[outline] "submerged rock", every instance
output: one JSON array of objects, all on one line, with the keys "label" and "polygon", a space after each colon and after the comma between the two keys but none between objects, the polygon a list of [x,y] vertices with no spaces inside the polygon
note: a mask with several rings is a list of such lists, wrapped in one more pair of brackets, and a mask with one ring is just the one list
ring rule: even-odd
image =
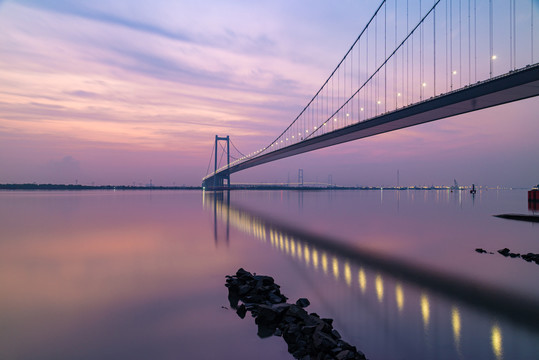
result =
[{"label": "submerged rock", "polygon": [[231,306],[242,319],[248,310],[255,319],[255,322],[258,326],[258,336],[264,338],[274,335],[283,337],[288,346],[288,351],[297,359],[366,359],[365,355],[354,347],[341,339],[341,335],[333,327],[333,319],[322,319],[315,313],[310,314],[303,309],[311,304],[307,298],[299,298],[294,305],[286,302],[287,298],[280,293],[280,286],[275,283],[272,277],[253,274],[241,268],[232,276],[226,276],[226,286],[229,291],[228,298]]}]

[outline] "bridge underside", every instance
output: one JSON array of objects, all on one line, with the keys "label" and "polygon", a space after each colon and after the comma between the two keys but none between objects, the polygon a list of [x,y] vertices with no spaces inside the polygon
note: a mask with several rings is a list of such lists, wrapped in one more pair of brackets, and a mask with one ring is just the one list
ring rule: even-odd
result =
[{"label": "bridge underside", "polygon": [[230,177],[228,172],[223,171],[216,175],[217,176],[210,177],[202,181],[202,187],[208,189],[225,189],[229,187],[230,185]]},{"label": "bridge underside", "polygon": [[[269,162],[322,148],[391,131],[429,122],[532,97],[539,95],[539,64],[520,70],[449,93],[379,116],[375,118],[318,136],[303,141],[269,153],[260,155],[250,160],[245,161],[215,175],[219,177],[228,177],[232,173]],[[204,183],[213,184],[213,177],[205,179]]]}]

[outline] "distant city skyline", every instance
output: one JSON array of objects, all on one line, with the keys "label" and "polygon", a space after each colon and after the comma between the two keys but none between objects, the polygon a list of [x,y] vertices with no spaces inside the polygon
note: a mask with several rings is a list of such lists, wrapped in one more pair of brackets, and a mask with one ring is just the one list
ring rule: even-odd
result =
[{"label": "distant city skyline", "polygon": [[[16,0],[0,2],[0,52],[0,183],[112,184],[117,185],[145,184],[198,186],[206,173],[215,135],[229,135],[242,152],[249,153],[271,142],[291,122],[319,88],[358,35],[380,2],[274,1],[249,2],[245,1],[125,1],[105,2]],[[451,185],[454,178],[462,185],[530,187],[539,183],[539,120],[539,98],[526,100],[367,138],[278,161],[232,175],[231,182],[286,182],[304,168],[306,182],[332,177],[333,183],[351,186],[396,186],[398,170],[400,185]],[[496,0],[493,5],[501,7],[505,2]]]}]

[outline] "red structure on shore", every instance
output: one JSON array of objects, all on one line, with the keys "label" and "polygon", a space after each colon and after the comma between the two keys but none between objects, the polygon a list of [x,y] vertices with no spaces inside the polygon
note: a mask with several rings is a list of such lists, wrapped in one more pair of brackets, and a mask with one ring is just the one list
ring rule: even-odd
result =
[{"label": "red structure on shore", "polygon": [[528,206],[529,210],[538,211],[539,209],[539,189],[537,188],[533,188],[533,189],[528,191]]}]

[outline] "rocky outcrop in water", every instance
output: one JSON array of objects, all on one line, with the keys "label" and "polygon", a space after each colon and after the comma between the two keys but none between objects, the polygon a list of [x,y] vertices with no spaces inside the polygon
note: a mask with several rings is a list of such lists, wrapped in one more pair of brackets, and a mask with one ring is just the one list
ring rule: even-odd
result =
[{"label": "rocky outcrop in water", "polygon": [[354,359],[366,359],[364,355],[353,346],[342,340],[340,334],[332,326],[334,320],[320,317],[315,313],[309,313],[304,309],[310,305],[309,299],[299,298],[294,305],[286,302],[287,298],[280,293],[280,286],[275,283],[273,277],[253,274],[241,268],[233,276],[227,275],[225,285],[229,291],[228,298],[231,306],[241,318],[245,318],[246,312],[250,312],[258,326],[258,334],[262,339],[273,335],[282,337],[288,345],[288,351],[297,359],[308,360],[312,359],[321,360],[335,359],[339,360]]},{"label": "rocky outcrop in water", "polygon": [[[529,262],[534,262],[539,265],[539,254],[531,253],[524,254],[516,253],[511,252],[509,248],[505,248],[497,251],[497,252],[505,257],[517,258],[521,258],[526,261]],[[475,251],[479,253],[487,253],[487,251],[481,248],[476,248]],[[489,254],[493,254],[493,252],[488,252]]]}]

